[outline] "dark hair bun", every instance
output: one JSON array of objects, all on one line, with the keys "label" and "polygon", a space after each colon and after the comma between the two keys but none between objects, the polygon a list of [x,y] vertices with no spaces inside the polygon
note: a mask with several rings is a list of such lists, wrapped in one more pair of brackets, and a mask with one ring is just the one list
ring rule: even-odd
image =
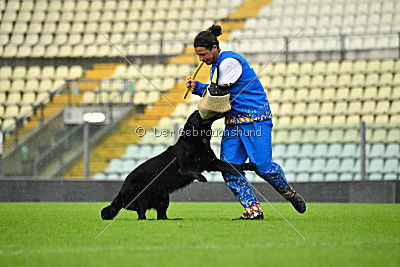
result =
[{"label": "dark hair bun", "polygon": [[217,25],[212,25],[209,29],[208,27],[208,31],[212,33],[216,37],[220,36],[222,34],[222,30],[221,26]]}]

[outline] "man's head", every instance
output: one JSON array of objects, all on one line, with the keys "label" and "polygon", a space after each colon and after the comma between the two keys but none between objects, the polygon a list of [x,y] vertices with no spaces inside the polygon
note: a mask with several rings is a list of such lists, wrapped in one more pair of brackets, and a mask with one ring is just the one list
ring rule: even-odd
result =
[{"label": "man's head", "polygon": [[207,31],[203,31],[198,34],[194,40],[194,46],[196,54],[199,56],[199,60],[204,62],[208,65],[216,63],[220,52],[219,43],[217,37],[221,35],[222,30],[219,25],[212,25]]}]

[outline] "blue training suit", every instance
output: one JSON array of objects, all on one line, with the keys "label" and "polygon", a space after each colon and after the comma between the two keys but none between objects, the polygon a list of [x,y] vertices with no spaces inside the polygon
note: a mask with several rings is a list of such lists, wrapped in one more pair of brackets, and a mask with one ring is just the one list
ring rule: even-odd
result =
[{"label": "blue training suit", "polygon": [[[257,76],[246,59],[242,56],[232,51],[222,51],[219,56],[216,64],[213,64],[210,71],[210,79],[212,79],[214,72],[222,61],[227,58],[234,58],[240,61],[242,68],[242,73],[238,80],[229,87],[231,105],[231,109],[228,113],[225,119],[226,126],[221,143],[221,160],[232,163],[239,164],[244,163],[249,158],[250,162],[255,163],[257,167],[256,173],[262,178],[271,184],[281,195],[287,199],[293,196],[295,192],[288,183],[281,167],[272,160],[271,132],[272,128],[272,116],[268,100],[263,87]],[[242,171],[242,175],[234,173],[223,173],[223,177],[227,185],[239,201],[245,208],[259,203],[249,183],[245,178],[245,173]],[[196,86],[193,90],[194,94],[202,96],[204,91],[209,85],[197,81]]]}]

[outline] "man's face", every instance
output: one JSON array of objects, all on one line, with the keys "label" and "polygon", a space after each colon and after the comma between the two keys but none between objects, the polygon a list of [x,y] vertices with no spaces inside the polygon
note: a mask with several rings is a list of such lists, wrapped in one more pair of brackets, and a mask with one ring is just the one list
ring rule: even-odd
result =
[{"label": "man's face", "polygon": [[216,63],[219,55],[219,50],[217,46],[215,44],[211,50],[210,50],[204,47],[196,47],[195,50],[196,54],[199,56],[199,60],[204,62],[208,65]]}]

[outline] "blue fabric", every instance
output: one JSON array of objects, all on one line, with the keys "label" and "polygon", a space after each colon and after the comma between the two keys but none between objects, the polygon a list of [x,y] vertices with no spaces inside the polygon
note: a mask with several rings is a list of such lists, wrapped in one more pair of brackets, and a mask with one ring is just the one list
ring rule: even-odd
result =
[{"label": "blue fabric", "polygon": [[[279,164],[275,163],[272,159],[272,152],[271,137],[272,123],[269,119],[268,121],[257,121],[249,124],[245,124],[226,126],[221,144],[221,160],[237,164],[243,164],[249,157],[249,161],[257,165],[256,173],[262,178],[268,182],[282,195],[287,198],[293,195],[293,190],[288,183],[284,173]],[[225,182],[243,206],[253,205],[258,202],[248,182],[241,175],[233,173],[223,173],[223,177]]]},{"label": "blue fabric", "polygon": [[[242,73],[238,80],[234,84],[229,87],[230,99],[232,108],[228,113],[225,120],[227,125],[233,125],[246,123],[250,123],[256,121],[270,120],[272,117],[269,103],[263,87],[256,74],[246,59],[239,54],[231,51],[222,51],[219,56],[216,64],[213,64],[210,70],[210,80],[213,77],[215,70],[224,59],[229,58],[234,58],[240,61],[242,65]],[[205,90],[209,84],[204,84],[198,81],[192,93],[202,96]]]}]

